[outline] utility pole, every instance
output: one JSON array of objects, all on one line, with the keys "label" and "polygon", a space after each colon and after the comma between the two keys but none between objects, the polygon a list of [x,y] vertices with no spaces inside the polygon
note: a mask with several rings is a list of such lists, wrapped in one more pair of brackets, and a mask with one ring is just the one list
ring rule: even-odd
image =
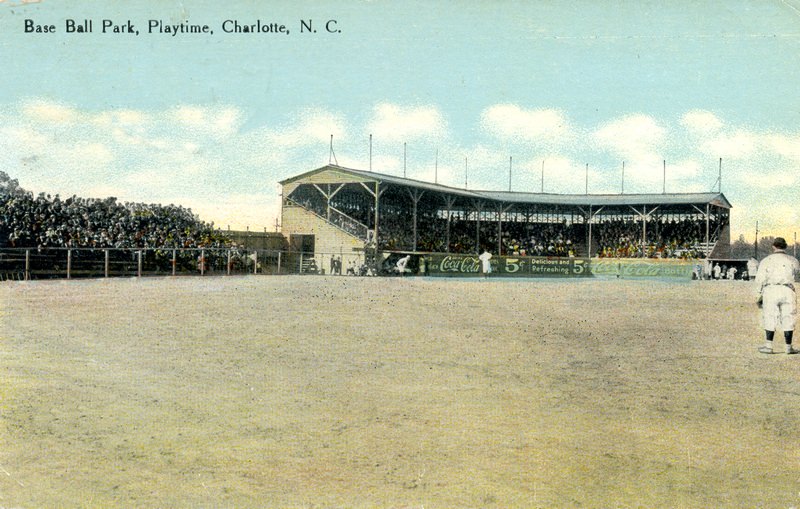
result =
[{"label": "utility pole", "polygon": [[403,177],[406,178],[406,174],[407,148],[407,143],[404,142],[404,160],[403,173]]},{"label": "utility pole", "polygon": [[512,156],[510,156],[509,159],[509,187],[508,189],[510,193],[512,189]]},{"label": "utility pole", "polygon": [[436,149],[435,160],[435,183],[438,184],[438,148]]},{"label": "utility pole", "polygon": [[541,193],[544,193],[544,172],[545,160],[542,161],[541,180]]},{"label": "utility pole", "polygon": [[587,162],[586,164],[585,189],[585,194],[589,195],[588,194],[588,181],[589,175],[588,171],[589,166]]},{"label": "utility pole", "polygon": [[759,234],[758,225],[758,221],[756,221],[755,239],[754,246],[754,256],[757,261],[758,259],[758,232]]}]

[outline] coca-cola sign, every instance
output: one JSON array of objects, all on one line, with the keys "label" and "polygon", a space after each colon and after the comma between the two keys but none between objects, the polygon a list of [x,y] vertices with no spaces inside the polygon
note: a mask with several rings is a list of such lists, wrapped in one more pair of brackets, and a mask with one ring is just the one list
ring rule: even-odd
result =
[{"label": "coca-cola sign", "polygon": [[[572,258],[546,258],[495,256],[490,261],[492,277],[514,277],[560,277],[591,276],[588,260]],[[476,255],[465,255],[451,254],[449,255],[433,255],[428,258],[427,272],[432,275],[476,275],[482,273],[481,262]]]},{"label": "coca-cola sign", "polygon": [[624,277],[657,277],[680,278],[690,279],[693,271],[693,263],[680,261],[662,261],[609,259],[605,260],[595,261],[592,265],[592,273],[596,275]]},{"label": "coca-cola sign", "polygon": [[460,273],[476,273],[480,272],[480,261],[477,257],[465,256],[455,256],[449,255],[442,258],[439,264],[439,269],[441,272]]}]

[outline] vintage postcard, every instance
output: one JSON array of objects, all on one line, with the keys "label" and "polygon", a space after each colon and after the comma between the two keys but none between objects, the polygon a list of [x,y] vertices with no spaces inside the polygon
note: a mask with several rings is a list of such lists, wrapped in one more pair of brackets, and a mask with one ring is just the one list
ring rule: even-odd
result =
[{"label": "vintage postcard", "polygon": [[799,0],[683,1],[435,1],[341,0],[285,2],[268,0],[124,1],[0,0],[0,424],[0,507],[387,507],[797,507],[800,503],[797,430],[800,361],[795,344],[800,141]]}]

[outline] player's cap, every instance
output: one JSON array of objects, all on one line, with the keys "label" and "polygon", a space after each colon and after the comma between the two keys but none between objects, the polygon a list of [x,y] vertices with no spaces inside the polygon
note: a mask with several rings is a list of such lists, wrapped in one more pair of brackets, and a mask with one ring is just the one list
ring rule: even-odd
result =
[{"label": "player's cap", "polygon": [[776,237],[773,242],[773,246],[778,249],[786,249],[787,247],[787,243],[785,239],[781,237]]}]

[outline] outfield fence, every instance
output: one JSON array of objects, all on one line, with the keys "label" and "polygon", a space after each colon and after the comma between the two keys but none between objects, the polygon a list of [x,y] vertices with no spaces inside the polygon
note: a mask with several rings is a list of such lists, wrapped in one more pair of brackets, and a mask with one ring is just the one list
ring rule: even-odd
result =
[{"label": "outfield fence", "polygon": [[[395,266],[400,258],[409,256],[404,275],[447,276],[466,277],[483,275],[478,255],[438,253],[361,251],[329,253],[257,249],[227,248],[157,249],[147,248],[49,248],[45,249],[1,248],[0,253],[0,280],[21,280],[165,276],[325,274],[346,276],[399,275]],[[697,278],[698,261],[682,260],[562,258],[550,257],[495,256],[491,260],[491,277],[645,277],[691,279]]]},{"label": "outfield fence", "polygon": [[322,273],[325,269],[319,269],[311,253],[285,251],[218,248],[169,249],[75,248],[58,248],[36,249],[5,248],[0,250],[0,280],[29,280],[34,279],[169,276],[194,275],[230,275],[259,274],[264,275]]}]

